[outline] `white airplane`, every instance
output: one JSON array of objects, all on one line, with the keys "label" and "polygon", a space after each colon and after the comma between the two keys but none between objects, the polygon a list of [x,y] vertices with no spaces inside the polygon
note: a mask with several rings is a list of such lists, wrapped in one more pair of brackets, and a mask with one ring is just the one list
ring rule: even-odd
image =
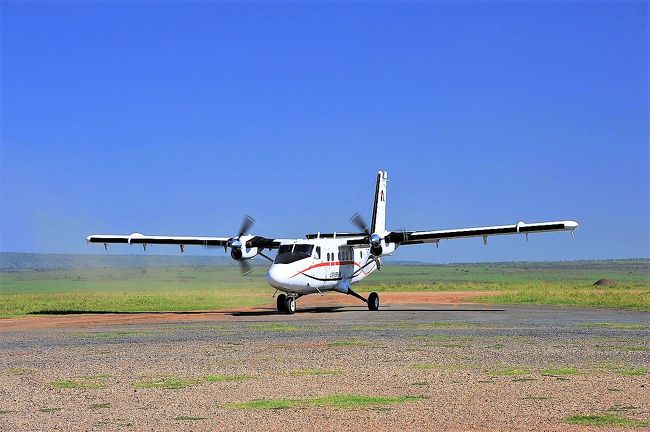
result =
[{"label": "white airplane", "polygon": [[[230,249],[232,258],[240,263],[243,275],[253,270],[247,261],[258,255],[272,262],[265,278],[272,287],[284,292],[277,297],[277,310],[292,315],[296,309],[296,300],[303,295],[333,291],[354,296],[367,304],[369,310],[378,311],[380,303],[378,294],[372,291],[367,299],[352,290],[350,286],[359,282],[381,267],[381,256],[391,255],[399,246],[428,243],[438,244],[440,240],[471,237],[482,237],[485,245],[489,235],[522,234],[568,230],[573,234],[578,225],[576,221],[559,221],[527,224],[521,221],[513,225],[430,231],[392,231],[386,229],[387,171],[378,171],[371,224],[369,228],[358,212],[350,220],[362,232],[352,233],[307,234],[305,239],[287,239],[269,238],[248,234],[255,221],[250,217],[245,217],[237,235],[233,237],[185,236],[149,236],[138,233],[127,235],[91,235],[86,238],[89,243],[103,243],[106,250],[109,243],[142,244],[145,251],[148,244],[177,244],[182,254],[186,245],[221,246],[226,251]],[[263,253],[264,249],[277,249],[277,256],[273,259]]]}]

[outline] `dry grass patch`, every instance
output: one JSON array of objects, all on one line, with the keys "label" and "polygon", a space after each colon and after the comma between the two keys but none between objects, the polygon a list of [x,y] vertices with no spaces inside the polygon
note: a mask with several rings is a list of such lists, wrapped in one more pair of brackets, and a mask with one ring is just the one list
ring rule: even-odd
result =
[{"label": "dry grass patch", "polygon": [[251,330],[265,331],[282,332],[292,332],[306,330],[311,328],[308,326],[300,326],[289,324],[282,322],[273,322],[269,323],[259,323],[251,324],[250,327]]},{"label": "dry grass patch", "polygon": [[612,322],[586,322],[578,325],[578,327],[583,328],[600,328],[616,330],[650,330],[650,326],[639,324],[635,324]]},{"label": "dry grass patch", "polygon": [[427,370],[434,369],[454,371],[455,370],[462,370],[473,369],[478,366],[475,364],[469,363],[447,364],[425,363],[415,363],[408,366],[412,369]]},{"label": "dry grass patch", "polygon": [[245,375],[215,374],[211,374],[198,378],[185,378],[174,376],[161,377],[157,378],[143,379],[132,383],[132,388],[143,389],[183,389],[195,385],[205,383],[234,382],[238,382],[250,379],[252,377]]},{"label": "dry grass patch", "polygon": [[206,382],[212,383],[217,382],[236,382],[251,379],[251,377],[244,375],[240,375],[218,374],[211,374],[204,376],[205,383]]},{"label": "dry grass patch", "polygon": [[489,374],[492,376],[522,376],[531,374],[531,368],[515,368],[505,367],[490,371]]},{"label": "dry grass patch", "polygon": [[393,404],[410,402],[425,399],[425,396],[398,396],[394,397],[355,395],[335,395],[331,396],[324,396],[296,399],[257,399],[249,401],[224,405],[228,408],[241,409],[290,409],[320,407],[338,408],[343,409],[371,407],[375,408]]},{"label": "dry grass patch", "polygon": [[340,340],[327,343],[329,347],[354,347],[352,346],[361,347],[366,346],[369,344],[367,342],[362,340],[356,339],[350,339],[346,340]]},{"label": "dry grass patch", "polygon": [[60,411],[63,409],[59,407],[43,407],[45,408],[40,408],[39,411],[45,413],[50,413]]},{"label": "dry grass patch", "polygon": [[338,375],[342,374],[342,371],[336,370],[312,369],[307,369],[305,370],[293,370],[289,372],[290,375],[297,376],[325,376]]},{"label": "dry grass patch", "polygon": [[80,339],[101,339],[124,338],[131,338],[149,336],[156,333],[152,331],[112,331],[110,332],[102,332],[80,333],[73,333],[72,337]]},{"label": "dry grass patch", "polygon": [[550,367],[543,370],[542,373],[543,376],[549,376],[553,377],[560,376],[564,376],[579,375],[583,372],[576,368],[566,367]]},{"label": "dry grass patch", "polygon": [[575,415],[567,417],[564,420],[566,424],[589,426],[612,426],[635,427],[646,427],[650,426],[650,421],[646,420],[642,420],[621,416],[617,414],[587,414],[585,415]]},{"label": "dry grass patch", "polygon": [[643,376],[648,374],[649,369],[646,367],[632,367],[620,365],[612,364],[604,364],[599,366],[600,369],[626,376]]},{"label": "dry grass patch", "polygon": [[86,376],[78,377],[70,379],[56,380],[50,383],[53,388],[62,389],[101,389],[106,387],[106,380],[112,376],[105,374],[100,374],[98,375]]},{"label": "dry grass patch", "polygon": [[138,389],[180,389],[185,388],[200,382],[198,379],[188,379],[173,377],[165,377],[157,379],[148,379],[137,381],[132,383],[132,387]]},{"label": "dry grass patch", "polygon": [[13,367],[15,368],[10,368],[9,371],[11,374],[19,376],[34,373],[37,369],[29,368]]}]

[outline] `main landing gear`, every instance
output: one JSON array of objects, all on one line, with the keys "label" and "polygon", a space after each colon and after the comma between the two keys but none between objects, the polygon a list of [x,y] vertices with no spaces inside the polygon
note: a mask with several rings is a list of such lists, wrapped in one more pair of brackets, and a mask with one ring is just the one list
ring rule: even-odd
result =
[{"label": "main landing gear", "polygon": [[371,292],[367,300],[368,309],[371,311],[377,311],[379,308],[380,302],[378,294],[375,292]]},{"label": "main landing gear", "polygon": [[[291,294],[287,295],[281,292],[276,299],[276,305],[279,313],[294,314],[296,310],[296,301],[299,295],[295,294]],[[347,294],[355,297],[366,303],[370,311],[378,311],[380,304],[380,300],[378,295],[375,291],[370,293],[367,299],[350,289],[349,288]]]},{"label": "main landing gear", "polygon": [[351,295],[361,300],[366,303],[370,311],[377,311],[379,308],[380,302],[378,294],[375,292],[370,293],[368,298],[366,299],[362,296],[350,289],[349,288],[347,294]]},{"label": "main landing gear", "polygon": [[296,310],[296,299],[298,298],[291,295],[282,294],[277,295],[277,308],[278,312],[282,313],[290,314],[294,314]]}]

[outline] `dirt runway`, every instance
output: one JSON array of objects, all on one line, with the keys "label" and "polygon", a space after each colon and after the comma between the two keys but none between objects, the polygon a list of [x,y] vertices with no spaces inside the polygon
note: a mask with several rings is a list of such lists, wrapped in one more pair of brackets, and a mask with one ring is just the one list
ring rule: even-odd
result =
[{"label": "dirt runway", "polygon": [[640,421],[649,420],[650,317],[648,313],[586,309],[510,306],[485,306],[435,300],[416,304],[404,297],[385,298],[382,310],[373,313],[354,303],[340,303],[341,296],[300,303],[301,309],[294,316],[278,315],[270,308],[218,312],[38,317],[0,321],[0,430],[458,430],[588,430],[568,423],[573,415],[613,415]]}]

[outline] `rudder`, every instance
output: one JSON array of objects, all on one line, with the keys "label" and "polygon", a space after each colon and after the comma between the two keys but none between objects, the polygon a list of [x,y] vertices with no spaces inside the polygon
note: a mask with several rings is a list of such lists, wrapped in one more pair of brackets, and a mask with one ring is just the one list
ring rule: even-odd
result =
[{"label": "rudder", "polygon": [[387,178],[387,171],[383,171],[379,170],[377,174],[377,178],[374,201],[371,232],[373,233],[384,232],[386,229],[386,212]]}]

